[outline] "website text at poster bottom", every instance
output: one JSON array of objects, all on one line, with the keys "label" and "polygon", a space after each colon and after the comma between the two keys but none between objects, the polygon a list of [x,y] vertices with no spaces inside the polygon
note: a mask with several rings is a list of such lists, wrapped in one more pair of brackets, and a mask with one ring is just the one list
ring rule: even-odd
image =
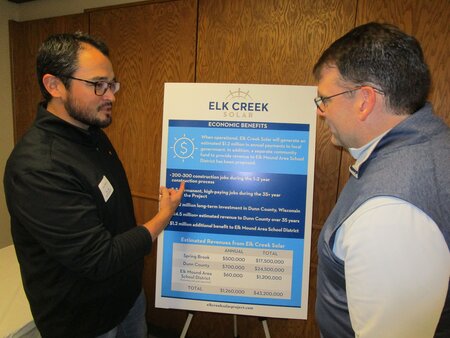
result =
[{"label": "website text at poster bottom", "polygon": [[228,296],[235,296],[280,299],[291,299],[293,250],[270,250],[245,248],[241,249],[234,249],[227,247],[185,244],[173,243],[173,251],[172,280],[171,285],[172,291],[197,294],[212,294]]}]

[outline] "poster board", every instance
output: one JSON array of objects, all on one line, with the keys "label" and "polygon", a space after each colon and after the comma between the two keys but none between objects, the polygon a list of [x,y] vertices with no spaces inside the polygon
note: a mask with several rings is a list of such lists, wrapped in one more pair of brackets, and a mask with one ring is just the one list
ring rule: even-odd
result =
[{"label": "poster board", "polygon": [[186,190],[181,204],[166,230],[158,238],[157,273],[155,307],[270,317],[306,319],[308,299],[316,119],[314,101],[317,87],[276,85],[242,84],[165,83],[161,172],[161,186],[178,187],[181,181],[186,181]]}]

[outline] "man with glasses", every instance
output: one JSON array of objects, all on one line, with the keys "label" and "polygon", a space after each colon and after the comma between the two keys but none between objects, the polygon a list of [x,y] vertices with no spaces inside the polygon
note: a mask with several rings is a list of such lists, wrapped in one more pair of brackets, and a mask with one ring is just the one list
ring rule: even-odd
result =
[{"label": "man with glasses", "polygon": [[316,309],[316,317],[323,338],[409,338],[450,337],[450,306],[448,296],[450,269],[450,134],[448,126],[432,113],[432,106],[426,102],[430,86],[430,75],[418,41],[392,25],[369,23],[355,28],[336,41],[322,54],[313,71],[318,82],[317,113],[330,128],[332,144],[346,148],[356,161],[350,168],[350,178],[322,229],[318,244],[319,258]]},{"label": "man with glasses", "polygon": [[106,45],[90,36],[80,33],[51,35],[41,46],[37,59],[38,80],[44,100],[39,106],[35,122],[14,149],[6,165],[4,180],[6,199],[11,218],[11,229],[25,290],[36,325],[43,337],[147,337],[145,316],[146,304],[142,288],[143,259],[150,251],[154,240],[165,227],[180,203],[184,189],[184,183],[176,190],[162,187],[160,191],[160,210],[152,219],[137,227],[130,190],[123,167],[111,143],[102,129],[112,122],[112,107],[121,84],[116,81]]}]

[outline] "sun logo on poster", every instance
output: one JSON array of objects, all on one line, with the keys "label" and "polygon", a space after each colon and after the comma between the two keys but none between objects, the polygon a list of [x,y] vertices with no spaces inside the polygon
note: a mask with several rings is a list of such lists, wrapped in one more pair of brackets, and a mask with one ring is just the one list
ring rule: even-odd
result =
[{"label": "sun logo on poster", "polygon": [[172,148],[174,152],[174,158],[179,158],[184,162],[185,159],[192,158],[196,148],[194,144],[194,138],[190,138],[183,134],[183,136],[175,139],[175,142]]}]

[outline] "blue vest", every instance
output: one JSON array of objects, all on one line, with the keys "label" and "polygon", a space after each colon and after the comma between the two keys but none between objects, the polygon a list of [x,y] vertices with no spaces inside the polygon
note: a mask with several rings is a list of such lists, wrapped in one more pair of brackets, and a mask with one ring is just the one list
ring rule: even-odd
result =
[{"label": "blue vest", "polygon": [[[448,246],[450,242],[450,130],[439,118],[432,114],[432,107],[428,104],[395,127],[382,138],[366,162],[360,167],[357,178],[351,176],[322,230],[318,242],[318,254],[319,258],[317,282],[316,319],[324,338],[354,338],[355,334],[351,325],[346,295],[344,263],[332,252],[336,231],[343,222],[360,206],[369,199],[378,196],[393,196],[404,200],[418,207],[434,220],[443,234]],[[435,337],[450,337],[450,306],[449,293],[447,293],[447,299]]]}]

